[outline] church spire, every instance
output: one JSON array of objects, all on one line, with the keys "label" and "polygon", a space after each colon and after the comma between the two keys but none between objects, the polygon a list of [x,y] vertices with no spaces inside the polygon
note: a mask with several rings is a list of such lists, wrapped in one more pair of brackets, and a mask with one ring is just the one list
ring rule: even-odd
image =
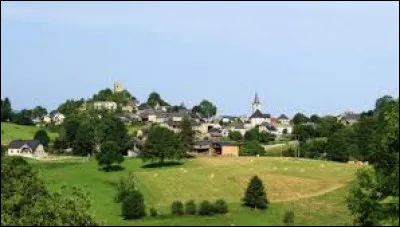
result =
[{"label": "church spire", "polygon": [[258,103],[256,104],[260,103],[258,96],[258,94],[259,93],[255,92],[255,96],[253,104],[254,103]]}]

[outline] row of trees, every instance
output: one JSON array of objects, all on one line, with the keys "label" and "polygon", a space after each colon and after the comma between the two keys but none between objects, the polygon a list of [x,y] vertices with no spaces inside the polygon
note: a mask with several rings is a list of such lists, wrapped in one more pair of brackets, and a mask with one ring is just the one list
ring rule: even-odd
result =
[{"label": "row of trees", "polygon": [[355,134],[359,140],[364,139],[362,143],[358,143],[358,148],[366,149],[359,152],[372,163],[374,169],[368,168],[361,169],[357,174],[357,179],[350,188],[349,195],[347,199],[348,206],[355,218],[355,224],[364,226],[387,225],[399,226],[399,100],[386,96],[377,100],[375,109],[363,114],[362,123],[356,127],[366,128],[367,130],[361,135]]},{"label": "row of trees", "polygon": [[6,121],[15,123],[21,125],[33,125],[32,118],[40,117],[43,116],[48,113],[46,109],[47,108],[45,108],[41,106],[37,106],[32,109],[24,109],[17,113],[13,112],[11,103],[10,99],[6,97],[5,100],[1,99],[1,120],[2,122],[6,122]]}]

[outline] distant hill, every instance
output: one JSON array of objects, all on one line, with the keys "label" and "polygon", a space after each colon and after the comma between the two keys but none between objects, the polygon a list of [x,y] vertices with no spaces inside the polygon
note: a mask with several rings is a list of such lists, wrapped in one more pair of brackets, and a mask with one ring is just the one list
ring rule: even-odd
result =
[{"label": "distant hill", "polygon": [[[33,139],[34,135],[40,128],[35,126],[31,126],[19,125],[11,123],[1,122],[1,143],[3,144],[7,144],[11,141],[17,139]],[[58,135],[59,134],[47,131],[48,134],[52,142]]]}]

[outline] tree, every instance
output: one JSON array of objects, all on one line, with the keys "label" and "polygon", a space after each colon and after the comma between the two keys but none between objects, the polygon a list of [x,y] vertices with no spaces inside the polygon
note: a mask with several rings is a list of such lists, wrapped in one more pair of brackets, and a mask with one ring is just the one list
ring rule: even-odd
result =
[{"label": "tree", "polygon": [[137,219],[146,216],[145,207],[143,195],[140,192],[136,190],[131,193],[126,197],[125,198],[122,203],[122,216],[126,219]]},{"label": "tree", "polygon": [[49,143],[50,139],[46,131],[42,129],[40,130],[38,130],[35,134],[33,139],[35,140],[39,140],[42,145],[47,148]]},{"label": "tree", "polygon": [[64,102],[65,103],[60,104],[58,108],[57,107],[57,111],[63,114],[67,117],[75,113],[78,113],[79,108],[85,103],[84,99],[77,100],[69,99]]},{"label": "tree", "polygon": [[243,138],[242,134],[238,131],[230,131],[228,135],[229,139],[236,141],[242,141],[243,139]]},{"label": "tree", "polygon": [[244,205],[255,209],[259,208],[261,209],[266,209],[269,203],[264,187],[264,186],[261,180],[258,176],[254,176],[251,180],[243,198]]},{"label": "tree", "polygon": [[169,159],[170,160],[179,160],[185,156],[185,151],[178,137],[170,130],[164,127],[156,126],[152,126],[149,131],[148,137],[143,147],[142,152],[140,152],[140,156],[144,162],[149,160],[152,162],[158,161],[161,164],[163,164],[165,160]]},{"label": "tree", "polygon": [[353,158],[356,158],[359,151],[358,150],[355,131],[352,127],[348,127],[341,129],[332,135],[328,137],[327,150],[327,156],[329,160],[345,162]]},{"label": "tree", "polygon": [[265,149],[256,141],[248,141],[244,143],[244,144],[240,146],[239,155],[242,156],[254,156],[258,155],[262,156],[265,155]]},{"label": "tree", "polygon": [[185,205],[185,213],[189,215],[195,215],[196,213],[196,205],[194,201],[192,200],[188,201]]},{"label": "tree", "polygon": [[254,128],[252,129],[251,129],[247,131],[246,132],[244,137],[245,141],[259,141],[259,132],[258,128]]},{"label": "tree", "polygon": [[128,132],[126,127],[125,124],[112,113],[105,113],[104,115],[103,113],[101,120],[97,123],[96,132],[97,132],[95,136],[96,138],[96,142],[99,143],[103,143],[107,141],[114,141],[118,144],[119,144],[121,148],[121,152],[125,153],[127,149],[126,144],[129,140]]},{"label": "tree", "polygon": [[395,100],[392,96],[386,95],[385,95],[382,97],[377,99],[375,105],[375,110],[378,111],[384,106],[391,102],[395,102]]},{"label": "tree", "polygon": [[150,210],[150,216],[152,217],[156,217],[158,215],[157,210],[153,207],[151,208],[150,208],[149,212]]},{"label": "tree", "polygon": [[12,118],[12,110],[11,103],[8,97],[7,97],[3,100],[5,101],[1,100],[1,121],[10,121]]},{"label": "tree", "polygon": [[190,151],[192,148],[194,137],[194,132],[192,128],[190,120],[188,117],[184,117],[182,121],[180,123],[180,130],[179,137],[184,149],[185,149],[186,152]]},{"label": "tree", "polygon": [[320,158],[325,157],[327,150],[327,141],[324,139],[311,139],[307,141],[301,141],[299,145],[300,146],[301,154],[302,157],[312,158],[316,158],[316,159]]},{"label": "tree", "polygon": [[202,100],[198,106],[193,107],[192,111],[200,113],[203,116],[209,118],[216,115],[217,109],[215,105],[211,102],[207,100]]},{"label": "tree", "polygon": [[184,214],[184,210],[183,205],[181,201],[174,201],[171,205],[171,211],[172,215],[179,216],[183,215]]},{"label": "tree", "polygon": [[271,141],[274,141],[275,139],[275,135],[268,132],[260,132],[258,138],[259,136],[259,141],[262,143],[267,143]]},{"label": "tree", "polygon": [[92,126],[89,121],[83,121],[79,127],[77,132],[73,144],[72,142],[73,153],[76,154],[85,156],[85,155],[93,153],[95,150],[94,131]]},{"label": "tree", "polygon": [[43,116],[47,114],[47,112],[46,108],[45,108],[41,106],[37,106],[33,109],[32,110],[32,117],[34,118]]},{"label": "tree", "polygon": [[298,125],[294,125],[292,134],[298,136],[298,137],[300,141],[304,141],[311,138],[317,137],[317,135],[315,127],[311,125],[307,125],[297,124]]},{"label": "tree", "polygon": [[4,156],[6,153],[8,148],[5,146],[1,145],[1,156]]},{"label": "tree", "polygon": [[228,211],[228,207],[226,201],[222,199],[218,199],[213,206],[213,212],[217,214],[226,214]]},{"label": "tree", "polygon": [[117,188],[117,194],[115,198],[115,201],[118,202],[122,202],[124,198],[125,198],[134,191],[136,190],[135,183],[135,179],[133,173],[128,173],[130,174],[126,177],[122,177],[118,183]]},{"label": "tree", "polygon": [[96,154],[96,159],[98,163],[99,166],[104,168],[108,172],[113,163],[119,164],[123,162],[124,159],[121,153],[121,147],[114,141],[107,141],[101,144],[101,150],[100,152]]},{"label": "tree", "polygon": [[308,122],[309,121],[308,117],[301,113],[296,113],[298,114],[295,114],[292,120],[294,125],[296,125]]},{"label": "tree", "polygon": [[310,121],[316,123],[318,123],[320,119],[320,117],[316,114],[314,114],[310,116]]},{"label": "tree", "polygon": [[32,116],[32,111],[27,109],[24,109],[19,112],[20,113],[13,114],[12,121],[13,123],[21,125],[33,125]]},{"label": "tree", "polygon": [[349,191],[349,195],[346,200],[350,211],[355,217],[355,224],[362,226],[371,226],[378,225],[379,213],[379,209],[378,196],[377,192],[378,186],[376,176],[373,170],[365,168],[357,171],[357,181],[352,184]]},{"label": "tree", "polygon": [[46,189],[45,185],[30,165],[22,157],[1,157],[1,225],[40,226],[88,226],[99,225],[91,213],[91,202],[88,194],[77,188],[72,188],[72,190],[66,190],[64,187],[62,192],[52,193]]},{"label": "tree", "polygon": [[74,117],[67,117],[64,121],[62,125],[63,128],[65,133],[65,139],[68,143],[70,147],[74,141],[80,126],[80,120]]},{"label": "tree", "polygon": [[153,93],[150,93],[148,98],[147,101],[147,105],[148,105],[153,108],[158,104],[158,105],[163,106],[169,106],[169,104],[162,99],[160,95],[156,92],[151,92]]}]

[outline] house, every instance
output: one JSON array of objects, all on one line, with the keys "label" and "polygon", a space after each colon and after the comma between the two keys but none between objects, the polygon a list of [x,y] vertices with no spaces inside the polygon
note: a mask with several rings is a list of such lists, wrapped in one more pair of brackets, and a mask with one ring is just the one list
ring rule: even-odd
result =
[{"label": "house", "polygon": [[61,113],[58,112],[54,114],[52,118],[52,122],[53,121],[55,125],[61,125],[63,122],[65,118],[65,116]]},{"label": "house", "polygon": [[278,122],[281,124],[289,125],[290,124],[290,120],[289,119],[285,114],[281,114],[278,118]]},{"label": "house", "polygon": [[98,102],[94,102],[94,109],[97,110],[116,110],[117,108],[117,103],[112,101],[96,101]]},{"label": "house", "polygon": [[42,122],[46,124],[47,124],[51,123],[52,119],[50,115],[51,114],[46,114],[48,115],[43,116],[43,118]]},{"label": "house", "polygon": [[181,123],[174,121],[167,121],[160,123],[160,126],[165,127],[174,132],[175,133],[181,132],[180,131],[180,129],[179,124]]},{"label": "house", "polygon": [[208,127],[207,127],[208,125],[202,122],[194,121],[192,123],[192,130],[193,130],[199,133],[204,134],[208,132]]},{"label": "house", "polygon": [[237,124],[231,125],[230,130],[231,131],[237,131],[241,133],[242,135],[243,136],[244,136],[247,130],[244,126],[244,124],[239,123],[235,123]]},{"label": "house", "polygon": [[34,158],[40,158],[46,156],[47,156],[47,154],[44,150],[44,148],[42,144],[41,144],[39,140],[14,140],[10,142],[8,146],[7,155],[12,156],[20,156]]},{"label": "house", "polygon": [[337,121],[343,124],[347,125],[351,125],[358,122],[360,119],[360,114],[356,114],[352,112],[344,112],[344,113],[340,115],[337,117]]},{"label": "house", "polygon": [[203,153],[210,154],[212,150],[211,151],[212,146],[212,142],[211,141],[203,140],[199,140],[197,141],[193,141],[193,151],[199,153]]},{"label": "house", "polygon": [[239,146],[234,142],[214,142],[212,147],[213,147],[214,154],[225,156],[239,156]]}]

